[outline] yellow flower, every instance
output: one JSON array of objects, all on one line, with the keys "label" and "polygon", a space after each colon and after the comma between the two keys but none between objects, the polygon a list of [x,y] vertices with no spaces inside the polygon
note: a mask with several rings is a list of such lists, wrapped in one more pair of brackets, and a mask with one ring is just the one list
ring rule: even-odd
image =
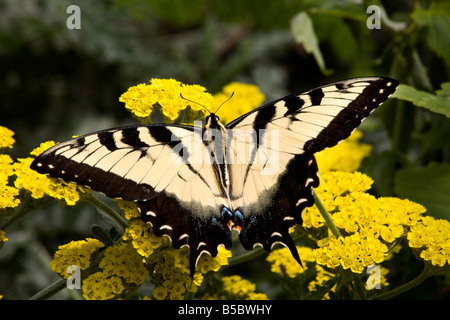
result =
[{"label": "yellow flower", "polygon": [[450,221],[439,219],[432,218],[434,217],[425,216],[418,223],[411,227],[411,229],[407,236],[409,246],[415,249],[420,253],[420,257],[435,267],[443,267],[445,264],[448,268],[450,264]]},{"label": "yellow flower", "polygon": [[164,238],[155,236],[151,231],[151,226],[145,223],[139,219],[133,219],[129,221],[129,225],[126,229],[123,235],[123,239],[131,241],[132,245],[135,249],[142,257],[146,258],[153,254],[155,250],[156,250],[165,244]]},{"label": "yellow flower", "polygon": [[198,288],[203,282],[203,274],[213,271],[218,271],[222,265],[228,265],[228,259],[231,255],[231,252],[219,246],[218,255],[214,258],[204,253],[200,258],[197,267],[197,271],[192,279],[189,274],[189,250],[186,246],[180,249],[175,249],[167,247],[158,251],[146,258],[147,265],[152,266],[153,270],[152,276],[155,283],[160,284],[155,288],[161,288],[152,294],[157,299],[183,299],[185,295],[196,292]]},{"label": "yellow flower", "polygon": [[118,204],[124,215],[129,221],[128,226],[125,230],[122,238],[127,241],[130,241],[133,247],[134,247],[138,254],[145,258],[149,257],[156,250],[165,244],[164,238],[155,236],[151,231],[151,225],[146,223],[141,220],[139,213],[137,209],[136,203],[127,201],[117,200]]},{"label": "yellow flower", "polygon": [[0,183],[0,188],[2,189],[2,193],[0,195],[0,209],[10,208],[14,208],[18,206],[20,203],[20,199],[14,198],[19,195],[19,191],[18,189],[11,186],[1,185]]},{"label": "yellow flower", "polygon": [[135,218],[139,218],[140,220],[140,215],[135,202],[115,199],[119,207],[127,220],[131,220]]},{"label": "yellow flower", "polygon": [[[31,163],[34,159],[30,157],[26,158],[19,158],[17,162],[13,164],[14,173],[17,177],[14,183],[16,188],[30,191],[32,198],[39,199],[47,195],[57,199],[64,200],[67,205],[74,205],[80,200],[80,191],[84,193],[86,189],[76,185],[75,183],[67,183],[60,179],[52,178],[42,174],[40,174],[30,168]],[[29,154],[33,155],[38,155],[55,144],[53,141],[48,141],[43,143]]]},{"label": "yellow flower", "polygon": [[[286,276],[290,278],[294,278],[299,275],[304,273],[305,269],[298,265],[299,264],[295,261],[290,252],[288,248],[283,248],[274,250],[268,255],[266,259],[271,265],[271,271],[281,276]],[[313,254],[313,250],[308,247],[302,247],[296,246],[297,249],[300,256],[302,262],[305,267],[307,263],[311,262],[315,262],[315,258]]]},{"label": "yellow flower", "polygon": [[1,185],[5,185],[8,183],[8,179],[14,172],[12,164],[13,162],[12,158],[8,155],[4,154],[0,154],[0,183]]},{"label": "yellow flower", "polygon": [[67,183],[61,180],[54,179],[38,173],[30,168],[33,158],[26,158],[20,159],[14,164],[15,173],[17,177],[14,183],[16,188],[30,191],[33,198],[38,199],[48,195],[57,199],[65,200],[67,205],[75,205],[80,198],[80,197],[76,183]]},{"label": "yellow flower", "polygon": [[9,155],[4,154],[0,154],[0,188],[2,191],[0,194],[0,209],[11,208],[17,207],[20,203],[20,199],[15,198],[19,195],[19,190],[16,188],[8,185],[9,181],[9,177],[14,173],[13,161]]},{"label": "yellow flower", "polygon": [[[352,173],[335,171],[337,172],[327,172],[322,176],[321,184],[316,190],[326,209],[332,214],[332,218],[336,226],[347,233],[353,233],[358,232],[363,236],[367,237],[378,238],[387,243],[392,243],[397,239],[405,235],[407,228],[415,224],[425,211],[425,207],[411,201],[390,197],[377,198],[364,192],[369,189],[373,181],[367,176],[358,172]],[[316,207],[306,209],[302,214],[304,228],[321,228],[325,223],[323,218]]]},{"label": "yellow flower", "polygon": [[265,97],[256,85],[246,84],[235,82],[233,82],[223,87],[222,92],[214,95],[214,105],[218,106],[228,99],[234,93],[233,97],[219,110],[218,115],[223,123],[225,124],[246,113],[256,108],[264,101]]},{"label": "yellow flower", "polygon": [[333,269],[334,269],[340,266],[344,269],[349,269],[354,273],[362,273],[365,268],[372,265],[381,263],[387,255],[388,247],[377,239],[364,237],[357,233],[356,233],[346,237],[334,238],[328,238],[327,241],[322,242],[314,252],[316,256],[316,261],[319,265]]},{"label": "yellow flower", "polygon": [[223,300],[227,299],[238,300],[267,300],[268,298],[266,294],[260,293],[255,292],[256,288],[256,285],[249,281],[237,275],[230,276],[222,277],[222,286],[220,290],[213,293],[209,293],[204,296],[203,299],[214,299]]},{"label": "yellow flower", "polygon": [[132,290],[142,284],[148,275],[148,271],[145,266],[140,255],[134,249],[130,244],[122,242],[118,244],[107,248],[104,253],[99,265],[100,271],[93,274],[83,281],[83,296],[87,299],[91,300],[121,298],[123,294],[128,294],[127,290]]},{"label": "yellow flower", "polygon": [[228,260],[231,256],[231,251],[228,250],[221,246],[222,247],[219,247],[217,256],[213,258],[211,255],[207,254],[203,254],[200,258],[198,264],[198,268],[201,272],[201,273],[205,274],[210,271],[218,272],[217,271],[223,266],[228,265]]},{"label": "yellow flower", "polygon": [[104,255],[98,267],[102,268],[103,273],[111,277],[116,276],[122,278],[126,283],[139,285],[143,283],[148,275],[148,271],[143,263],[142,258],[134,249],[130,244],[124,243],[120,243],[117,245],[109,247],[105,250]]},{"label": "yellow flower", "polygon": [[119,295],[123,292],[125,288],[120,277],[114,276],[109,276],[102,272],[96,272],[83,280],[82,287],[83,293],[83,297],[88,300],[105,300],[112,299]]},{"label": "yellow flower", "polygon": [[48,141],[41,143],[39,147],[36,148],[30,152],[30,155],[34,156],[38,156],[39,155],[43,152],[57,144],[55,142],[50,140],[51,141]]},{"label": "yellow flower", "polygon": [[129,88],[118,100],[124,102],[126,108],[132,112],[132,114],[144,122],[148,122],[148,119],[152,112],[155,105],[159,105],[162,113],[168,121],[173,121],[178,118],[180,112],[190,106],[192,110],[205,112],[201,105],[208,109],[212,100],[212,96],[206,92],[205,88],[199,85],[186,85],[174,79],[151,79],[151,84],[141,84]]},{"label": "yellow flower", "polygon": [[[368,176],[358,172],[351,173],[349,172],[332,171],[326,172],[321,176],[321,181],[319,187],[315,189],[326,209],[330,212],[336,211],[336,206],[339,204],[340,196],[344,196],[350,192],[353,193],[360,193],[370,189],[373,180]],[[306,209],[302,213],[303,227],[308,228],[319,228],[325,224],[324,220],[317,208],[315,206]],[[356,220],[349,221],[345,220],[346,223],[356,223]],[[339,225],[339,217],[336,218]]]},{"label": "yellow flower", "polygon": [[88,238],[85,240],[73,241],[65,245],[61,245],[55,253],[54,258],[50,264],[51,269],[59,274],[66,279],[71,275],[66,272],[68,267],[72,265],[76,265],[78,267],[82,270],[89,268],[91,263],[91,257],[101,248],[105,245],[96,239]]},{"label": "yellow flower", "polygon": [[12,148],[15,141],[13,137],[14,136],[14,132],[6,127],[0,126],[0,149],[3,148]]},{"label": "yellow flower", "polygon": [[5,232],[2,230],[0,230],[0,249],[3,246],[4,242],[8,241],[8,238],[5,237]]},{"label": "yellow flower", "polygon": [[131,87],[124,93],[120,96],[119,101],[125,103],[125,108],[131,111],[133,115],[139,118],[146,118],[150,115],[153,110],[153,106],[156,102],[157,97],[153,95],[150,86],[146,84],[138,84],[138,85]]},{"label": "yellow flower", "polygon": [[334,147],[326,149],[316,154],[315,156],[321,173],[332,170],[341,171],[346,171],[351,172],[357,170],[360,166],[362,159],[369,155],[372,149],[371,145],[360,143],[359,141],[362,136],[362,132],[357,130],[356,130],[351,136]]},{"label": "yellow flower", "polygon": [[153,291],[153,297],[157,300],[164,300],[168,295],[168,289],[163,286],[158,286],[160,287],[156,287]]}]

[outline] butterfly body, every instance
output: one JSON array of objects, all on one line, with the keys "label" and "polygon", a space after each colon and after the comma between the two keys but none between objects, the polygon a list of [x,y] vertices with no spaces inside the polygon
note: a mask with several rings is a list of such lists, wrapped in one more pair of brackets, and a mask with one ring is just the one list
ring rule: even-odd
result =
[{"label": "butterfly body", "polygon": [[36,171],[87,186],[110,197],[135,201],[144,221],[151,223],[154,234],[169,236],[175,248],[190,246],[190,270],[192,275],[200,255],[205,252],[215,257],[219,246],[231,247],[231,229],[237,230],[243,247],[249,249],[260,246],[269,251],[277,242],[285,245],[300,264],[300,258],[289,232],[290,227],[301,223],[301,211],[315,203],[310,189],[319,186],[318,168],[314,156],[316,152],[335,145],[347,137],[368,115],[394,92],[398,82],[390,78],[368,77],[341,81],[302,93],[288,96],[262,106],[223,126],[216,114],[209,114],[203,127],[195,126],[158,124],[131,126],[104,130],[81,136],[56,145],[37,157],[31,166]]}]

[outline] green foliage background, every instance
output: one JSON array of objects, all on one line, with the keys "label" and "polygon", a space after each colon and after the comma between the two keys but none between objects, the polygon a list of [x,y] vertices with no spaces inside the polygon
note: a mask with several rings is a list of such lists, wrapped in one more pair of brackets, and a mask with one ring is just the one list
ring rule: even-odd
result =
[{"label": "green foliage background", "polygon": [[[130,1],[2,0],[0,7],[0,124],[15,131],[16,144],[11,154],[14,158],[27,156],[30,150],[47,140],[63,141],[73,135],[120,125],[138,123],[126,111],[117,98],[129,87],[153,78],[174,78],[182,82],[203,85],[213,94],[232,80],[257,84],[269,101],[290,93],[304,90],[336,80],[359,76],[382,75],[398,79],[402,83],[395,96],[364,123],[365,140],[374,146],[373,155],[365,161],[361,169],[375,180],[372,192],[378,196],[396,196],[413,200],[426,206],[427,214],[440,218],[450,219],[450,82],[450,3],[442,1],[377,1],[287,0],[281,1],[259,0],[164,0]],[[0,292],[12,299],[26,299],[59,277],[49,270],[48,264],[58,245],[93,235],[90,228],[93,223],[107,226],[88,205],[62,209],[55,203],[30,214],[6,230],[9,240],[0,253]],[[261,259],[240,267],[241,274],[258,283],[259,289],[275,299],[280,287],[267,266],[254,268],[265,261]],[[434,277],[400,298],[448,298],[449,277]],[[394,285],[412,277],[421,266],[408,265],[412,257],[402,256],[389,281]],[[66,26],[67,6],[77,4],[81,10],[81,30],[69,30]],[[372,13],[366,11],[371,4],[382,8],[381,29],[369,29],[365,23]],[[77,298],[76,290],[66,290],[54,298]]]}]

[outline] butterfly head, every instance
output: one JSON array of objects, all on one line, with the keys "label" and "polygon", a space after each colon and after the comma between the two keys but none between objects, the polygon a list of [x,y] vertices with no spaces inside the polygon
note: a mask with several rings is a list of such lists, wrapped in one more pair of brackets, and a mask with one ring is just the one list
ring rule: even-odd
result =
[{"label": "butterfly head", "polygon": [[220,118],[214,113],[210,113],[205,119],[205,127],[208,128],[218,128],[220,125]]}]

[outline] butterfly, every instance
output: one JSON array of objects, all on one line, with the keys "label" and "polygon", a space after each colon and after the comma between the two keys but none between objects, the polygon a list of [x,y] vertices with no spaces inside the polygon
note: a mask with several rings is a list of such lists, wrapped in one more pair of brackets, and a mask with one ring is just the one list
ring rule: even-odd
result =
[{"label": "butterfly", "polygon": [[35,171],[85,186],[111,197],[135,202],[143,221],[151,224],[153,233],[158,236],[169,236],[174,248],[190,247],[190,274],[194,274],[199,258],[204,252],[216,257],[219,246],[232,247],[232,230],[237,230],[243,247],[250,250],[259,245],[269,252],[275,244],[280,243],[287,247],[297,262],[302,264],[295,244],[289,233],[289,228],[302,223],[301,212],[315,203],[311,190],[319,185],[318,169],[314,154],[347,138],[361,122],[393,93],[398,85],[398,80],[382,77],[363,77],[335,82],[298,94],[290,95],[264,105],[224,125],[216,114],[210,112],[203,126],[164,124],[135,125],[103,130],[79,136],[56,145],[40,154],[30,166]]}]

